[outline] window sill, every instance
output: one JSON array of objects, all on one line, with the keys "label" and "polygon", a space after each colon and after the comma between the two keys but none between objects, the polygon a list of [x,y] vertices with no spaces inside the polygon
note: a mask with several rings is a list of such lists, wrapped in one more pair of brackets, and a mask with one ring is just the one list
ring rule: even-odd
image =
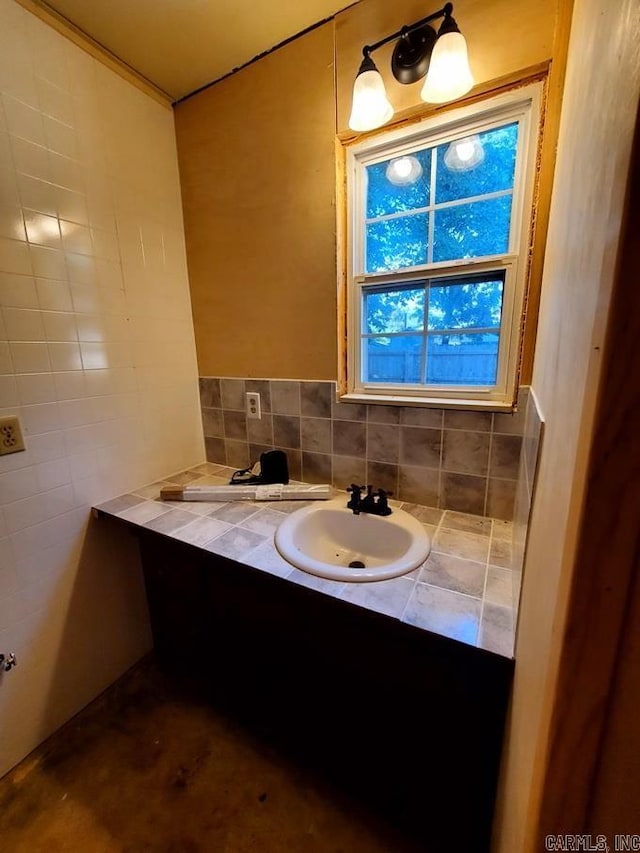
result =
[{"label": "window sill", "polygon": [[340,403],[352,403],[376,405],[390,405],[459,410],[470,410],[509,413],[515,411],[514,404],[493,400],[439,398],[433,397],[420,397],[384,394],[371,394],[347,393],[338,397]]}]

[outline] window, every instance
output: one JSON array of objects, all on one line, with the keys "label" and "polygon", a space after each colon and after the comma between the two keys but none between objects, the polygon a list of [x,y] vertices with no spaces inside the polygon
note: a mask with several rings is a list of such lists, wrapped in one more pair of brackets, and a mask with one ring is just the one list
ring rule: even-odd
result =
[{"label": "window", "polygon": [[539,89],[535,86],[356,144],[347,151],[348,246],[348,399],[407,401],[500,408],[512,404],[517,373],[521,322],[531,225],[532,192],[538,131]]}]

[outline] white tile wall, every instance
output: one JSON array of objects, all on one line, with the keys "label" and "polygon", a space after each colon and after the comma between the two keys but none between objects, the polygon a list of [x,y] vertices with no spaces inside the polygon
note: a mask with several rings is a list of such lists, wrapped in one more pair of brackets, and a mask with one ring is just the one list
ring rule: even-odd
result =
[{"label": "white tile wall", "polygon": [[138,91],[12,1],[0,0],[0,413],[21,416],[28,452],[0,458],[0,652],[15,651],[20,665],[0,680],[0,774],[12,766],[144,653],[150,641],[135,545],[116,531],[89,522],[89,506],[204,460],[172,113]]}]

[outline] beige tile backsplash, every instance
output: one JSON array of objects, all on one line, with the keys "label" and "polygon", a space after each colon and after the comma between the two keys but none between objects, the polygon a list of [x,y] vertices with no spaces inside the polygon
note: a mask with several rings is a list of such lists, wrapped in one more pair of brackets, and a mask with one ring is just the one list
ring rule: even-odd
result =
[{"label": "beige tile backsplash", "polygon": [[[512,415],[397,406],[379,406],[336,402],[335,383],[328,382],[200,377],[200,388],[203,424],[208,461],[244,468],[258,459],[262,451],[276,447],[287,451],[291,476],[313,482],[328,482],[344,488],[352,482],[369,483],[393,492],[398,499],[463,512],[509,520],[513,518],[525,422],[524,413],[529,389],[521,389],[518,412]],[[259,421],[245,418],[245,392],[260,392],[262,417]]]}]

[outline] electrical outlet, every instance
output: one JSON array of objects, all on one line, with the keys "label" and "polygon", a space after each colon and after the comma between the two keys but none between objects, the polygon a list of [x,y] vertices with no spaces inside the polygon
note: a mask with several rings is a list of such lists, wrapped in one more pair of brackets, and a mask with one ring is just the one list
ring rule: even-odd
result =
[{"label": "electrical outlet", "polygon": [[19,419],[17,416],[0,417],[0,455],[4,455],[26,450]]},{"label": "electrical outlet", "polygon": [[261,413],[260,394],[256,392],[246,392],[246,408],[247,418],[252,419],[261,419]]}]

